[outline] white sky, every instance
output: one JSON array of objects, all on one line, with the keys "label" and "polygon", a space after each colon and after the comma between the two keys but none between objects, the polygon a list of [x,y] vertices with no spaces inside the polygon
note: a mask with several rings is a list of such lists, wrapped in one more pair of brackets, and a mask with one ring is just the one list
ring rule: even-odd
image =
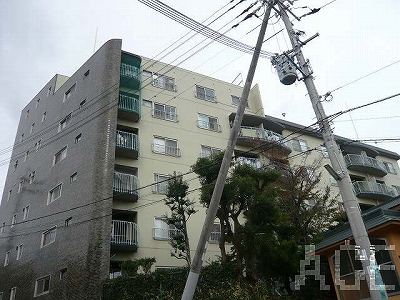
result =
[{"label": "white sky", "polygon": [[[96,50],[110,38],[123,38],[123,50],[153,58],[169,45],[188,32],[187,28],[153,10],[136,0],[125,1],[121,0],[108,1],[86,0],[51,1],[33,0],[0,1],[0,99],[1,103],[0,118],[0,192],[3,188],[8,166],[8,159],[11,153],[2,150],[13,145],[21,110],[56,73],[69,76],[93,54],[95,34],[98,27]],[[316,86],[321,95],[400,59],[400,31],[397,23],[400,1],[394,0],[374,1],[370,0],[337,0],[314,14],[294,23],[295,28],[306,32],[305,39],[319,31],[320,36],[302,48],[306,58],[310,59],[316,79]],[[281,85],[268,59],[260,59],[254,82],[260,85],[266,114],[281,118],[284,112],[288,121],[309,125],[316,121],[303,82],[290,86]],[[336,134],[356,139],[379,138],[399,138],[400,96],[382,103],[352,112],[354,128],[347,115],[340,116],[334,124]],[[383,98],[400,92],[400,87],[396,76],[400,71],[400,62],[333,93],[333,101],[323,104],[328,115],[343,110]],[[215,42],[183,63],[181,67],[231,82],[240,72],[245,79],[251,56],[226,47]],[[202,21],[227,4],[228,0],[223,1],[163,0],[170,6],[198,21]],[[261,21],[253,18],[228,32],[228,36],[254,46],[259,29],[245,35]],[[252,2],[246,1],[211,25],[213,29],[224,32],[241,19],[228,23]],[[184,58],[178,58],[186,51],[201,43],[204,37],[198,35],[161,60],[175,65]],[[263,51],[280,52],[288,49],[289,38],[281,33],[264,44]],[[297,0],[296,6],[320,7],[331,0]],[[377,146],[400,153],[400,142],[378,143]],[[283,24],[268,25],[266,38],[282,28]],[[305,13],[306,9],[295,9],[298,15]]]}]

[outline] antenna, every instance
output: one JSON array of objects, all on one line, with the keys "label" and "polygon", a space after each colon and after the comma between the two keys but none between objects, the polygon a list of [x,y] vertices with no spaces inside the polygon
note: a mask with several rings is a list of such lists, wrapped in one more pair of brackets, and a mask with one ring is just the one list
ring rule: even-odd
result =
[{"label": "antenna", "polygon": [[98,31],[98,27],[96,27],[96,30],[94,43],[93,54],[96,50],[96,46],[97,38]]}]

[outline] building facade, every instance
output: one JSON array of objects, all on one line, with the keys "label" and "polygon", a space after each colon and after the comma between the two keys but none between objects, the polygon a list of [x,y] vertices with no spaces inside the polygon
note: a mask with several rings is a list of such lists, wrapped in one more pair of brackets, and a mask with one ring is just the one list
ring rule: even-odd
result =
[{"label": "building facade", "polygon": [[[156,257],[156,269],[182,265],[182,261],[173,258],[168,240],[175,229],[162,221],[168,210],[164,203],[167,181],[173,172],[186,174],[199,156],[208,156],[225,148],[242,89],[238,86],[196,73],[122,51],[122,40],[110,40],[105,44],[70,77],[55,75],[29,103],[22,112],[0,207],[0,256],[5,258],[0,267],[0,295],[5,299],[30,299],[39,296],[43,299],[100,299],[102,279],[120,275],[120,261],[145,257]],[[265,116],[258,85],[251,90],[235,152],[235,160],[259,167],[266,163],[259,150],[278,149],[290,158],[291,163],[301,165],[328,162],[320,134],[315,130],[283,120]],[[398,154],[338,137],[354,181],[354,187],[361,204],[368,206],[375,205],[398,194],[400,184]],[[192,216],[188,225],[193,252],[204,221],[205,210],[199,203],[195,206],[199,211]],[[217,245],[220,233],[217,224],[211,235],[206,260],[214,259],[220,252]],[[199,182],[193,172],[184,177],[190,184],[190,198],[197,201]],[[324,171],[322,184],[335,185]],[[255,143],[261,144],[261,148],[254,149]]]}]

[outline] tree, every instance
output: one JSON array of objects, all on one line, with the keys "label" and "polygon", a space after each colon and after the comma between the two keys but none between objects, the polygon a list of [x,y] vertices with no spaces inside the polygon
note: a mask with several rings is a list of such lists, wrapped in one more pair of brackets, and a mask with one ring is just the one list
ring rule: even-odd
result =
[{"label": "tree", "polygon": [[165,201],[171,212],[171,216],[164,216],[166,222],[170,225],[174,225],[176,229],[171,235],[169,242],[173,249],[174,250],[170,254],[178,259],[184,259],[188,267],[190,268],[191,261],[190,246],[187,225],[189,219],[196,211],[194,208],[194,201],[189,200],[187,197],[189,186],[187,182],[183,181],[182,175],[177,175],[174,172],[174,176],[168,181],[168,186],[166,195],[167,199]]}]

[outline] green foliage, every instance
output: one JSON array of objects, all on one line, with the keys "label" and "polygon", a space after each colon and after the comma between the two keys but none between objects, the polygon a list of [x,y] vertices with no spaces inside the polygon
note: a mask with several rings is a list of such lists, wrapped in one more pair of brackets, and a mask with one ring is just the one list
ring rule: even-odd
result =
[{"label": "green foliage", "polygon": [[125,277],[132,277],[137,275],[139,270],[143,273],[148,275],[150,273],[152,265],[156,262],[155,256],[151,258],[143,258],[135,260],[128,260],[121,263],[121,267],[122,275]]}]

